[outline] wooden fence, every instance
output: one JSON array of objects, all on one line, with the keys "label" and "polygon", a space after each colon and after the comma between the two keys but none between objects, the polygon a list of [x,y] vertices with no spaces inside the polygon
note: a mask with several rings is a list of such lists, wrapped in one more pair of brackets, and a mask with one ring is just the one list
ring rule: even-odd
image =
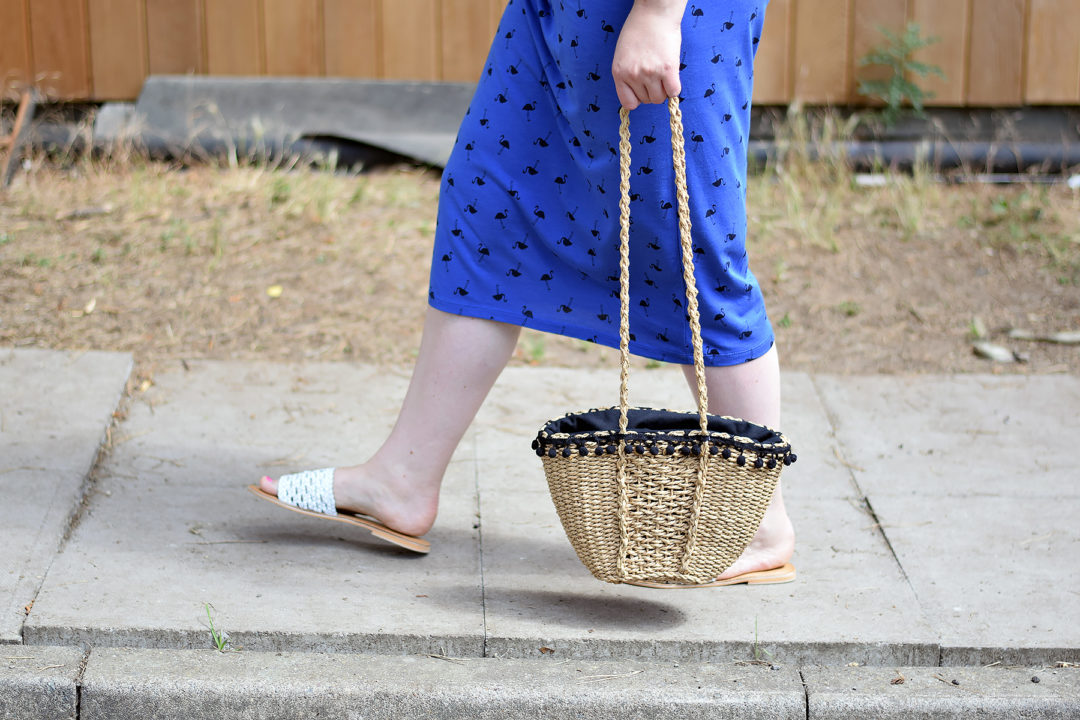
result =
[{"label": "wooden fence", "polygon": [[[454,81],[475,81],[506,0],[0,0],[0,92],[33,82],[53,99],[76,100],[134,99],[148,73],[234,75],[326,76]],[[858,59],[883,40],[878,27],[900,30],[908,20],[918,22],[924,34],[941,38],[919,58],[942,67],[947,79],[928,78],[923,85],[937,94],[932,104],[956,106],[1012,106],[1028,104],[1080,104],[1080,0],[770,0],[756,73],[755,103],[858,104],[857,80],[874,71],[858,67]]]}]

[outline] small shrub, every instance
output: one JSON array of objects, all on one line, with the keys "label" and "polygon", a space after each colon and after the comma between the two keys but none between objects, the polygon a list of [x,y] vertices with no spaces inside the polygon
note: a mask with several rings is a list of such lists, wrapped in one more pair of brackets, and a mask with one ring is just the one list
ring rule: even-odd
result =
[{"label": "small shrub", "polygon": [[885,28],[877,28],[886,37],[887,43],[877,47],[859,60],[859,66],[885,66],[891,70],[890,76],[883,80],[864,80],[860,82],[857,92],[864,96],[880,100],[886,105],[880,116],[887,126],[892,126],[900,119],[906,107],[910,106],[916,115],[921,117],[925,115],[924,106],[925,100],[932,98],[934,93],[922,89],[914,78],[921,79],[933,74],[945,80],[945,75],[940,67],[917,61],[912,58],[918,50],[938,42],[937,37],[923,38],[918,23],[909,23],[902,34],[896,34]]}]

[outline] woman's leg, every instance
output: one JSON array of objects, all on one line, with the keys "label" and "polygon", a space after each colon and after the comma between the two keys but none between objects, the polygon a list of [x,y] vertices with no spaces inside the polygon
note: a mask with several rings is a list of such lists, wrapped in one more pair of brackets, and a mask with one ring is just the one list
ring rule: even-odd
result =
[{"label": "woman's leg", "polygon": [[[512,354],[521,330],[518,326],[450,314],[428,307],[418,358],[394,428],[377,452],[364,464],[336,469],[334,480],[335,499],[338,507],[373,516],[394,530],[413,535],[423,535],[435,521],[440,486],[449,460],[483,401]],[[266,478],[260,483],[265,491],[277,494],[277,482]]]},{"label": "woman's leg", "polygon": [[[777,350],[774,345],[765,355],[748,363],[726,367],[706,367],[706,376],[710,413],[737,417],[775,429],[780,427],[780,376]],[[759,530],[740,558],[719,577],[723,579],[749,572],[779,567],[790,560],[794,547],[794,531],[783,502],[780,484],[778,483]],[[684,372],[695,396],[697,388],[693,366],[684,366]]]}]

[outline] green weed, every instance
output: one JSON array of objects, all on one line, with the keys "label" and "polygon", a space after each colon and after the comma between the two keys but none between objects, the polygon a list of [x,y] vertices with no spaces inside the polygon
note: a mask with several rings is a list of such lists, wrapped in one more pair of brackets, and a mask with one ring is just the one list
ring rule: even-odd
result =
[{"label": "green weed", "polygon": [[885,106],[880,115],[886,126],[892,126],[898,121],[908,106],[918,116],[925,116],[924,106],[925,100],[932,98],[934,93],[922,89],[913,78],[924,78],[932,74],[944,79],[945,75],[940,67],[914,60],[914,55],[918,50],[938,42],[938,38],[922,36],[919,25],[913,22],[908,24],[901,35],[882,27],[878,28],[887,40],[886,44],[876,47],[857,62],[860,67],[883,66],[889,70],[889,76],[883,80],[861,80],[858,89],[859,94],[882,101]]},{"label": "green weed", "polygon": [[211,612],[212,605],[209,603],[204,603],[204,607],[206,612],[212,641],[215,648],[220,652],[232,651],[237,652],[237,649],[229,647],[229,638],[226,632],[216,629]]},{"label": "green weed", "polygon": [[546,351],[544,336],[537,336],[526,341],[526,355],[530,364],[539,364],[543,361]]},{"label": "green weed", "polygon": [[753,655],[753,662],[760,663],[771,662],[773,656],[769,652],[760,646],[758,632],[758,619],[755,615],[754,632]]},{"label": "green weed", "polygon": [[857,302],[848,300],[840,303],[837,308],[841,313],[848,317],[855,317],[861,313],[861,307]]}]

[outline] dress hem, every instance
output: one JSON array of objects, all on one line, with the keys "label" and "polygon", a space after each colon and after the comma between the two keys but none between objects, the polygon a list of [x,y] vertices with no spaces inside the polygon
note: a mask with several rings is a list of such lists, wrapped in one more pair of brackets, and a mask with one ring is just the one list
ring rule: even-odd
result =
[{"label": "dress hem", "polygon": [[[523,317],[520,313],[505,312],[488,306],[482,307],[465,304],[459,302],[445,303],[436,298],[429,297],[428,304],[434,309],[451,314],[495,321],[573,338],[598,344],[618,350],[620,343],[619,335],[610,333],[587,333],[581,328],[571,325],[562,325],[541,319]],[[704,364],[709,367],[719,367],[739,365],[759,358],[766,354],[775,344],[775,334],[768,325],[769,333],[767,339],[748,349],[730,353],[705,354]],[[692,351],[680,353],[661,347],[645,345],[639,341],[631,341],[630,351],[632,355],[669,363],[684,365],[693,365]]]}]

